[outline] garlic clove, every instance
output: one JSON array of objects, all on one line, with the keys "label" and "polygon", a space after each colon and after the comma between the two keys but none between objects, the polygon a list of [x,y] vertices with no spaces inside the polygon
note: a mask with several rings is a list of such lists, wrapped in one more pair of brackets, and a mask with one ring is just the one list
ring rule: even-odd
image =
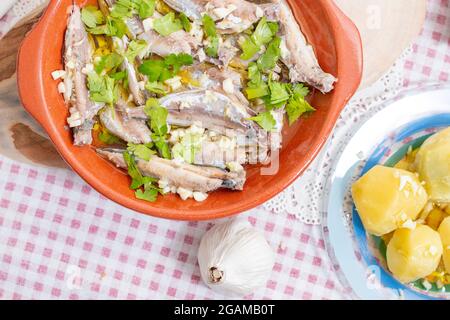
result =
[{"label": "garlic clove", "polygon": [[200,268],[201,276],[206,285],[216,292],[228,295],[239,295],[244,296],[265,285],[271,273],[274,263],[274,253],[263,235],[255,229],[246,221],[235,219],[213,226],[203,237],[200,243],[198,254],[198,260]]}]

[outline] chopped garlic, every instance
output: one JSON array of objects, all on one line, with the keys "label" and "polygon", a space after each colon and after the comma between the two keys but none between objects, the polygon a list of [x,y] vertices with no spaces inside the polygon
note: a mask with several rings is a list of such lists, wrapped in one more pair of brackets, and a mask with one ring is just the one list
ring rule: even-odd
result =
[{"label": "chopped garlic", "polygon": [[182,200],[186,200],[193,197],[193,192],[194,191],[190,190],[180,187],[178,187],[177,192],[182,199]]},{"label": "chopped garlic", "polygon": [[236,10],[238,8],[234,5],[229,5],[228,7],[216,8],[212,10],[213,15],[219,20],[223,19],[232,13],[232,12]]},{"label": "chopped garlic", "polygon": [[425,280],[424,281],[423,279],[422,284],[424,287],[426,291],[428,291],[432,289],[432,286],[429,281]]},{"label": "chopped garlic", "polygon": [[74,69],[75,67],[75,63],[71,60],[69,60],[66,65],[68,69]]},{"label": "chopped garlic", "polygon": [[66,88],[64,83],[62,82],[60,82],[57,87],[58,88],[58,92],[62,94],[64,94],[66,92]]},{"label": "chopped garlic", "polygon": [[193,192],[193,196],[194,198],[197,202],[201,202],[205,201],[208,197],[208,194],[207,193],[199,192]]},{"label": "chopped garlic", "polygon": [[173,91],[177,90],[182,87],[181,78],[182,77],[176,76],[175,77],[168,79],[163,83],[167,84]]},{"label": "chopped garlic", "polygon": [[53,80],[57,80],[65,77],[66,73],[66,71],[64,70],[56,70],[52,72],[51,75],[53,79]]},{"label": "chopped garlic", "polygon": [[403,223],[402,228],[411,229],[409,230],[414,230],[416,227],[417,223],[413,221],[410,219],[407,220],[407,221]]},{"label": "chopped garlic", "polygon": [[233,82],[231,78],[227,78],[227,79],[223,81],[223,88],[226,93],[233,94],[235,89]]},{"label": "chopped garlic", "polygon": [[197,53],[197,57],[200,63],[201,62],[202,62],[206,60],[206,54],[203,48],[202,48],[198,50]]},{"label": "chopped garlic", "polygon": [[145,31],[146,32],[154,28],[153,26],[154,20],[153,18],[147,18],[142,21],[143,25],[143,27]]},{"label": "chopped garlic", "polygon": [[94,69],[94,68],[93,64],[89,63],[83,68],[82,69],[82,73],[87,75],[89,73],[93,71]]},{"label": "chopped garlic", "polygon": [[158,182],[159,189],[160,188],[164,188],[168,186],[169,186],[169,181],[165,179],[160,179]]},{"label": "chopped garlic", "polygon": [[227,16],[228,20],[235,24],[238,24],[242,22],[242,19],[239,17],[235,16],[232,14],[231,13],[228,17]]}]

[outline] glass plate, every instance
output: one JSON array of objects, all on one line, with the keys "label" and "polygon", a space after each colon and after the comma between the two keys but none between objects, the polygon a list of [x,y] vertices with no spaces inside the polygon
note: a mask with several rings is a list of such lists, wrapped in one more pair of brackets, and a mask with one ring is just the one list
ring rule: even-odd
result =
[{"label": "glass plate", "polygon": [[393,165],[403,157],[411,145],[415,149],[428,137],[440,129],[450,126],[450,86],[434,86],[406,91],[397,98],[387,103],[385,108],[367,121],[358,129],[335,163],[325,191],[324,208],[325,212],[323,230],[328,251],[340,280],[350,295],[355,298],[366,299],[450,299],[450,293],[425,291],[420,284],[404,285],[394,279],[386,269],[379,239],[367,235],[355,210],[350,191],[351,184],[377,164]]}]

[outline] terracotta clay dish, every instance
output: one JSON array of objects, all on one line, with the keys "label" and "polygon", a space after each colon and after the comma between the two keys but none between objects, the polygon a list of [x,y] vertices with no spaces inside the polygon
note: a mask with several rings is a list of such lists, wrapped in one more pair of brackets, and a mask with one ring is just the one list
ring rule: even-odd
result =
[{"label": "terracotta clay dish", "polygon": [[[164,218],[182,220],[203,220],[214,219],[228,216],[251,209],[270,199],[290,185],[308,166],[320,150],[331,132],[340,113],[359,86],[362,74],[362,56],[361,41],[357,28],[331,0],[316,0],[288,1],[308,40],[313,45],[320,64],[324,70],[336,76],[339,80],[332,92],[326,95],[315,92],[311,101],[318,110],[310,116],[303,119],[293,126],[285,128],[283,147],[280,153],[278,172],[274,175],[261,175],[261,165],[246,167],[248,179],[243,192],[219,191],[212,193],[206,201],[200,203],[193,200],[183,201],[175,195],[161,196],[155,204],[135,199],[134,192],[129,189],[129,177],[97,154],[92,147],[78,147],[73,145],[72,135],[66,124],[68,109],[51,76],[52,71],[63,69],[62,56],[63,43],[69,8],[72,4],[73,0],[53,0],[44,15],[24,41],[19,52],[18,67],[18,82],[20,98],[27,111],[41,124],[66,162],[91,186],[108,198],[124,206],[142,213]],[[96,1],[76,0],[76,4],[83,6]]]}]

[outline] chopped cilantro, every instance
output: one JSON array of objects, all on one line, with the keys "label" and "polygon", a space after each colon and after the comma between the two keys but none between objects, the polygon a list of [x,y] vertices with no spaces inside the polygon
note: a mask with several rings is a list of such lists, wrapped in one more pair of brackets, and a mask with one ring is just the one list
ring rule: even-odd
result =
[{"label": "chopped cilantro", "polygon": [[218,36],[208,37],[209,44],[205,49],[205,53],[209,56],[214,58],[218,57],[219,43],[220,41]]},{"label": "chopped cilantro", "polygon": [[161,156],[167,159],[171,159],[171,153],[168,145],[166,140],[166,136],[168,132],[167,120],[168,112],[166,108],[162,107],[157,99],[151,98],[147,100],[147,102],[144,111],[149,118],[149,126],[153,133],[152,135],[152,139]]},{"label": "chopped cilantro", "polygon": [[142,144],[136,145],[138,144],[133,144],[129,143],[128,146],[127,150],[132,153],[137,157],[143,160],[148,161],[150,160],[151,156],[155,154],[155,152],[149,148],[149,146]]},{"label": "chopped cilantro", "polygon": [[100,25],[105,22],[104,21],[104,17],[101,11],[97,8],[93,6],[87,6],[82,8],[81,13],[81,18],[84,24],[89,28],[94,28],[98,25]]},{"label": "chopped cilantro", "polygon": [[153,59],[145,60],[138,68],[139,72],[147,76],[150,82],[154,82],[158,81],[162,82],[175,76],[180,70],[182,66],[191,65],[193,64],[193,57],[189,55],[184,53],[177,54],[171,54],[163,60],[158,59]]},{"label": "chopped cilantro", "polygon": [[183,28],[182,24],[180,20],[175,18],[175,13],[171,12],[160,18],[154,19],[153,24],[153,28],[160,34],[164,36],[168,36],[172,33],[180,30]]},{"label": "chopped cilantro", "polygon": [[152,188],[147,190],[141,191],[143,190],[139,189],[135,192],[135,196],[137,199],[146,201],[151,202],[155,202],[157,199],[158,194],[158,190],[156,188]]},{"label": "chopped cilantro", "polygon": [[153,15],[155,11],[155,0],[141,0],[140,3],[139,12],[139,16],[141,19],[145,19],[150,17],[153,16]]},{"label": "chopped cilantro", "polygon": [[294,85],[293,94],[289,100],[286,106],[286,110],[289,122],[289,125],[291,125],[300,118],[303,114],[315,111],[315,109],[307,102],[305,98],[309,92],[308,88],[300,84]]},{"label": "chopped cilantro", "polygon": [[107,129],[102,126],[100,126],[100,131],[98,134],[98,138],[102,143],[110,145],[112,144],[116,144],[121,142],[121,140],[117,137],[110,133]]},{"label": "chopped cilantro", "polygon": [[278,24],[273,22],[267,22],[267,20],[264,16],[259,22],[253,34],[249,37],[245,37],[245,40],[240,43],[242,51],[241,59],[248,60],[252,58],[256,53],[260,51],[261,47],[272,41],[273,37],[275,36],[278,31]]},{"label": "chopped cilantro", "polygon": [[99,61],[95,64],[95,71],[99,74],[100,74],[104,71],[107,73],[115,69],[122,64],[123,60],[122,56],[118,54],[113,52],[113,53],[108,54],[101,57]]},{"label": "chopped cilantro", "polygon": [[179,16],[179,18],[183,27],[183,28],[186,32],[190,32],[192,28],[192,25],[189,19],[184,13],[180,13]]},{"label": "chopped cilantro", "polygon": [[260,70],[266,72],[272,70],[276,65],[276,64],[280,57],[281,53],[280,46],[281,42],[281,38],[279,37],[275,37],[269,44],[265,53],[260,56],[257,61],[258,67]]},{"label": "chopped cilantro", "polygon": [[218,52],[220,40],[219,38],[214,20],[208,15],[204,14],[202,17],[203,30],[204,30],[206,36],[209,43],[207,47],[205,49],[205,53],[209,56],[214,58],[218,56]]},{"label": "chopped cilantro", "polygon": [[261,127],[265,130],[267,131],[271,131],[275,128],[276,124],[276,121],[270,111],[266,111],[266,112],[261,113],[256,116],[249,119],[255,121]]},{"label": "chopped cilantro", "polygon": [[167,94],[166,87],[160,82],[154,81],[156,82],[148,82],[145,84],[145,88],[150,92],[152,92],[159,95],[165,95]]},{"label": "chopped cilantro", "polygon": [[147,47],[147,42],[144,40],[134,40],[129,43],[127,50],[126,49],[125,55],[128,60],[128,61],[133,62],[136,58],[136,57],[141,55]]},{"label": "chopped cilantro", "polygon": [[87,78],[88,82],[87,84],[90,91],[90,99],[95,102],[106,103],[110,104],[114,103],[116,99],[115,88],[115,80],[107,76],[101,76],[94,72],[90,72]]}]

